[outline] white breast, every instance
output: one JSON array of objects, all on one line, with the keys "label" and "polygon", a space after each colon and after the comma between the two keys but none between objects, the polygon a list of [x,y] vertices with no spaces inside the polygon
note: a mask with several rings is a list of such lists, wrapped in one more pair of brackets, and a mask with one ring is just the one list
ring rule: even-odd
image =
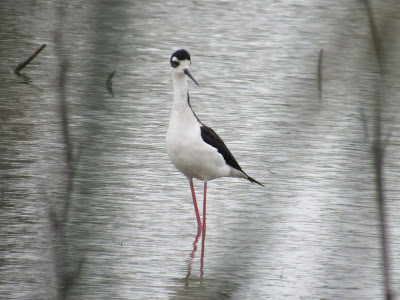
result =
[{"label": "white breast", "polygon": [[194,116],[192,111],[184,113],[176,113],[173,108],[171,115],[170,125],[167,133],[166,140],[167,151],[171,161],[177,169],[190,179],[194,178],[207,181],[217,178],[229,176],[232,168],[226,164],[222,155],[218,153],[217,149],[204,142],[201,136],[200,124]]}]

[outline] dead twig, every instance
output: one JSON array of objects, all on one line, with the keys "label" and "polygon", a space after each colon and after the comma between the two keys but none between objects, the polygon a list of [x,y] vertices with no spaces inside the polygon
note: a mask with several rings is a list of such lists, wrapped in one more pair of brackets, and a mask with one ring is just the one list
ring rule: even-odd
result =
[{"label": "dead twig", "polygon": [[368,127],[367,118],[366,116],[363,108],[360,108],[361,121],[362,121],[364,132],[364,137],[365,135],[366,142],[370,142],[369,132]]},{"label": "dead twig", "polygon": [[[55,4],[56,12],[58,21],[55,26],[54,37],[55,52],[58,64],[57,87],[59,106],[61,130],[64,147],[64,161],[66,168],[66,172],[65,187],[62,204],[61,204],[57,214],[52,214],[56,221],[52,222],[57,225],[54,229],[57,240],[55,247],[56,255],[57,280],[58,286],[58,299],[62,300],[66,299],[68,290],[73,282],[71,279],[71,274],[68,270],[67,249],[67,226],[73,188],[73,182],[75,174],[75,167],[73,159],[73,148],[69,126],[68,109],[66,91],[66,80],[68,61],[64,51],[63,26],[65,13],[64,8],[64,1],[58,0]],[[79,277],[78,272],[73,275]]]},{"label": "dead twig", "polygon": [[322,101],[322,68],[323,56],[324,50],[320,48],[318,61],[317,74],[318,89],[319,95],[319,100]]},{"label": "dead twig", "polygon": [[380,73],[380,80],[375,100],[374,133],[372,144],[372,149],[374,162],[375,176],[375,182],[377,193],[377,199],[379,214],[379,221],[381,240],[383,267],[385,300],[390,300],[394,299],[394,294],[391,289],[390,258],[389,244],[387,227],[386,204],[384,186],[384,156],[385,148],[388,142],[389,137],[388,136],[384,142],[382,136],[382,109],[384,101],[384,92],[383,88],[384,74],[383,57],[381,45],[381,40],[379,36],[374,17],[369,1],[370,0],[364,0],[368,17],[371,36],[375,50]]},{"label": "dead twig", "polygon": [[105,84],[108,91],[113,97],[114,95],[112,87],[112,83],[113,85],[112,79],[114,76],[116,72],[116,70],[115,70],[111,73],[110,73],[107,79]]},{"label": "dead twig", "polygon": [[377,57],[377,59],[381,73],[382,73],[382,69],[383,67],[382,63],[381,42],[377,29],[374,16],[370,4],[369,0],[364,0],[365,5],[368,16],[369,25],[371,34],[371,36],[375,50]]},{"label": "dead twig", "polygon": [[24,61],[18,64],[16,68],[14,69],[14,73],[19,76],[22,76],[21,71],[24,68],[42,51],[46,46],[46,44],[42,44],[37,50]]}]

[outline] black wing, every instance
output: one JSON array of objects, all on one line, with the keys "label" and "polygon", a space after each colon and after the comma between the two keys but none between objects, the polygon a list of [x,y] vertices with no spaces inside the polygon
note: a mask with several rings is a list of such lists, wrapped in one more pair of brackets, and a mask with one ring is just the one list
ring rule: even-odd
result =
[{"label": "black wing", "polygon": [[200,128],[201,128],[201,135],[203,140],[210,145],[218,150],[218,151],[223,157],[226,163],[236,169],[242,172],[244,172],[243,171],[221,138],[215,132],[215,131],[203,124],[202,124]]},{"label": "black wing", "polygon": [[256,183],[262,186],[264,185],[260,183],[246,174],[242,169],[235,159],[223,141],[214,130],[201,123],[200,130],[201,128],[201,136],[204,141],[210,145],[218,150],[218,151],[223,157],[226,163],[236,169],[240,171],[245,175],[248,180],[254,183]]}]

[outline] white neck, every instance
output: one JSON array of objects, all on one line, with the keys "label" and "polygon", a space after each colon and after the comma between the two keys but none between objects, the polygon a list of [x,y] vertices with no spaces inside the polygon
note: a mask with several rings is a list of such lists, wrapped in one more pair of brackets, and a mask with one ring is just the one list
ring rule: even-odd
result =
[{"label": "white neck", "polygon": [[176,70],[172,70],[173,89],[174,97],[173,105],[175,110],[181,110],[187,108],[185,107],[189,107],[187,99],[188,95],[188,88],[187,79],[184,73],[178,73],[174,71]]},{"label": "white neck", "polygon": [[188,102],[188,86],[187,79],[186,75],[182,72],[177,72],[174,70],[172,70],[173,90],[174,95],[173,102],[173,107],[171,113],[170,125],[173,124],[182,124],[179,126],[184,126],[185,128],[193,126],[194,127],[198,127],[198,120],[194,114]]}]

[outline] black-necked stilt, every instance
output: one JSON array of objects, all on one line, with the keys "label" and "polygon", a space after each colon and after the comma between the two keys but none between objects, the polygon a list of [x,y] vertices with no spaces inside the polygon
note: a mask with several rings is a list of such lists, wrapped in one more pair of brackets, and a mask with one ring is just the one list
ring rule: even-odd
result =
[{"label": "black-necked stilt", "polygon": [[[189,67],[191,63],[190,55],[186,50],[182,49],[173,53],[170,59],[170,63],[172,68],[173,90],[174,96],[170,122],[166,137],[166,145],[168,154],[175,167],[186,176],[189,181],[198,225],[199,229],[206,227],[206,202],[207,182],[210,180],[223,177],[235,177],[247,179],[262,186],[263,185],[246,174],[239,165],[220,137],[210,128],[204,125],[197,117],[190,106],[186,75],[198,84],[189,71]],[[193,184],[193,178],[204,181],[203,218],[203,226],[201,222]]]}]

